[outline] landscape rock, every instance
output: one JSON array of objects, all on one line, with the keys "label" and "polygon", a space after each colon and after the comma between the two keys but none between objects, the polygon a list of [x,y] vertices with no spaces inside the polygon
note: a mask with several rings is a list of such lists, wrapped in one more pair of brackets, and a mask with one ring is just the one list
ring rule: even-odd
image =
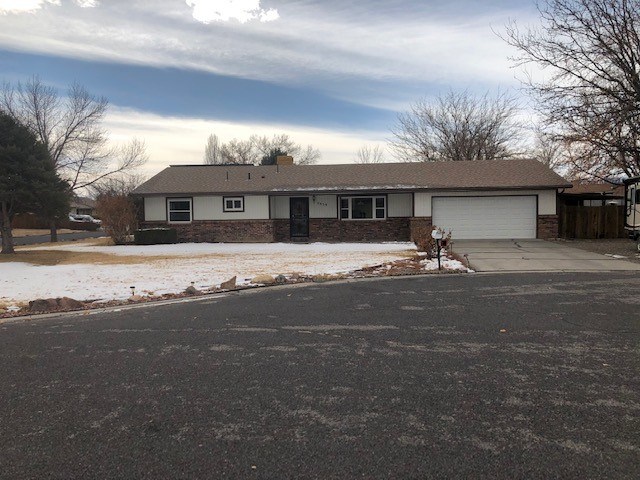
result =
[{"label": "landscape rock", "polygon": [[133,296],[129,297],[129,301],[136,302],[140,301],[144,298],[142,296],[138,295],[131,295]]},{"label": "landscape rock", "polygon": [[67,309],[71,310],[76,309],[80,309],[84,308],[84,303],[69,297],[64,297],[57,299],[59,309]]},{"label": "landscape rock", "polygon": [[230,279],[220,284],[220,289],[229,290],[235,289],[236,285],[237,277],[235,276]]},{"label": "landscape rock", "polygon": [[192,285],[192,286],[187,287],[184,291],[185,294],[191,295],[195,295],[203,293],[201,291],[197,289]]},{"label": "landscape rock", "polygon": [[38,299],[29,302],[29,308],[28,308],[30,312],[48,312],[56,310],[59,308],[57,300],[53,298],[47,299]]},{"label": "landscape rock", "polygon": [[278,284],[282,284],[286,283],[287,279],[285,276],[280,274],[275,278],[275,282]]},{"label": "landscape rock", "polygon": [[0,308],[0,315],[7,313],[7,310],[6,310],[2,308]]},{"label": "landscape rock", "polygon": [[318,283],[320,283],[328,281],[332,279],[332,276],[324,274],[318,274],[320,275],[315,275],[312,277],[312,281]]},{"label": "landscape rock", "polygon": [[259,275],[253,278],[252,277],[251,283],[256,284],[263,284],[267,285],[275,283],[275,279],[270,275]]}]

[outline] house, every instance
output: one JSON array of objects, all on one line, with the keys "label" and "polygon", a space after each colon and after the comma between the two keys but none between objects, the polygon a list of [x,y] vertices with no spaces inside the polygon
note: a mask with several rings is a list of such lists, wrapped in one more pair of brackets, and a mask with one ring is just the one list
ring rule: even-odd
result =
[{"label": "house", "polygon": [[572,239],[624,238],[626,234],[624,227],[624,185],[615,185],[608,183],[597,183],[583,184],[575,182],[570,190],[561,189],[558,194],[559,236],[563,238]]},{"label": "house", "polygon": [[611,205],[623,205],[624,201],[624,185],[615,185],[608,183],[598,183],[582,184],[574,181],[571,189],[559,191],[559,200],[561,204],[569,206],[578,206],[597,207]]},{"label": "house", "polygon": [[79,215],[89,215],[93,216],[95,212],[96,202],[95,200],[87,197],[74,197],[70,203],[70,214]]},{"label": "house", "polygon": [[142,226],[149,228],[169,225],[177,229],[179,241],[208,242],[366,241],[409,241],[416,229],[436,225],[452,231],[453,239],[478,238],[557,238],[558,220],[556,208],[556,189],[571,187],[567,181],[536,160],[494,160],[496,161],[327,165],[222,166],[218,165],[176,165],[165,169],[132,192],[143,199],[144,210]]}]

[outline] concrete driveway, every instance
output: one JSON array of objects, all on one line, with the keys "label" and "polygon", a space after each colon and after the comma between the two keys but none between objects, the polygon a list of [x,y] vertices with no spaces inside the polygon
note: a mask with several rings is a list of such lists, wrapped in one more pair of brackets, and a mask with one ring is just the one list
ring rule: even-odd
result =
[{"label": "concrete driveway", "polygon": [[630,262],[595,253],[566,246],[561,242],[538,240],[459,240],[453,242],[453,251],[459,255],[466,255],[472,269],[481,272],[525,271],[640,271],[640,264]]}]

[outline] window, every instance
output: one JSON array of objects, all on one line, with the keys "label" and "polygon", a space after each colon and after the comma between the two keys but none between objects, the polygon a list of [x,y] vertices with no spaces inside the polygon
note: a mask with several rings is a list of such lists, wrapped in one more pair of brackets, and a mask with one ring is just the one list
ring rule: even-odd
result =
[{"label": "window", "polygon": [[378,197],[342,197],[340,201],[340,218],[344,220],[349,219],[353,220],[362,219],[377,219],[381,220],[386,218],[386,197],[382,196]]},{"label": "window", "polygon": [[191,222],[192,218],[192,200],[189,198],[180,198],[176,199],[167,199],[168,215],[169,222],[176,223],[182,223]]},{"label": "window", "polygon": [[223,212],[244,212],[244,197],[223,197]]}]

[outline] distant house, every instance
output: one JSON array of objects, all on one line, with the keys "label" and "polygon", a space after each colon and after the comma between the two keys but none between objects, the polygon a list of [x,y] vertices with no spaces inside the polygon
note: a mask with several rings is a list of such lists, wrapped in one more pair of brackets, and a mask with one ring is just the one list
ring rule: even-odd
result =
[{"label": "distant house", "polygon": [[85,215],[89,215],[93,216],[95,212],[96,201],[90,198],[86,197],[75,197],[70,203],[70,214]]},{"label": "distant house", "polygon": [[613,185],[609,183],[595,183],[583,184],[574,182],[571,189],[563,190],[559,191],[559,200],[563,205],[572,206],[583,206],[594,207],[610,205],[624,205],[624,185]]},{"label": "distant house", "polygon": [[179,241],[213,242],[362,241],[409,241],[417,228],[435,225],[452,231],[454,239],[483,238],[555,238],[559,232],[556,202],[557,190],[571,186],[567,181],[536,160],[497,161],[328,165],[221,166],[212,165],[170,166],[137,188],[133,193],[143,199],[145,227],[172,226],[178,230]]}]

